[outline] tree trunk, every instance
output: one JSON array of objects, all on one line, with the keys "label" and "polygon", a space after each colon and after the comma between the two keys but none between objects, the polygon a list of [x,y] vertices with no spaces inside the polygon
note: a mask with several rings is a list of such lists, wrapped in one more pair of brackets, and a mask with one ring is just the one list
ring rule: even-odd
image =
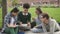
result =
[{"label": "tree trunk", "polygon": [[58,8],[59,6],[59,0],[58,1]]},{"label": "tree trunk", "polygon": [[7,0],[2,0],[2,28],[4,25],[4,18],[7,13]]}]

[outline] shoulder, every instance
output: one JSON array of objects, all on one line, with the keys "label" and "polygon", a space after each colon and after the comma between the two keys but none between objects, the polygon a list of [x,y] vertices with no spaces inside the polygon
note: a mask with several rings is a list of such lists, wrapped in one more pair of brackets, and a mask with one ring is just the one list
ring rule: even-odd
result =
[{"label": "shoulder", "polygon": [[53,22],[56,22],[56,20],[54,19],[49,19]]},{"label": "shoulder", "polygon": [[5,17],[3,18],[7,20],[11,18],[11,17],[10,13],[7,13]]},{"label": "shoulder", "polygon": [[28,13],[28,16],[31,17],[31,15],[32,14]]},{"label": "shoulder", "polygon": [[5,17],[10,17],[11,14],[9,13],[7,13]]},{"label": "shoulder", "polygon": [[54,19],[50,19],[50,23],[55,24],[58,22]]},{"label": "shoulder", "polygon": [[28,13],[28,15],[31,15],[31,13]]},{"label": "shoulder", "polygon": [[18,15],[22,15],[22,11],[21,10],[18,14]]}]

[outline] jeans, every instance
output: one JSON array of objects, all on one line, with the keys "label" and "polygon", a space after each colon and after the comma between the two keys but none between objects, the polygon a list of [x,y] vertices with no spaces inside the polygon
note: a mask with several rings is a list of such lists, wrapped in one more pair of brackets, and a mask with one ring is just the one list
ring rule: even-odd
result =
[{"label": "jeans", "polygon": [[18,27],[15,28],[9,27],[5,29],[5,33],[8,34],[17,34],[18,32]]}]

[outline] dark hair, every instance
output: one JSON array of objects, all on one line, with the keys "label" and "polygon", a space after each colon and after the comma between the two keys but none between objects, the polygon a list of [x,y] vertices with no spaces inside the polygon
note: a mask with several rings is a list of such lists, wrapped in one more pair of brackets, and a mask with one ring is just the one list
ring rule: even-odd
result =
[{"label": "dark hair", "polygon": [[38,7],[35,9],[39,11],[39,13],[42,13],[42,10]]},{"label": "dark hair", "polygon": [[49,15],[47,13],[43,13],[42,16],[44,18],[49,19]]},{"label": "dark hair", "polygon": [[23,6],[23,8],[29,9],[30,7],[31,6],[27,3],[24,3]]},{"label": "dark hair", "polygon": [[19,12],[19,11],[16,7],[12,9],[11,13],[14,12],[15,13]]}]

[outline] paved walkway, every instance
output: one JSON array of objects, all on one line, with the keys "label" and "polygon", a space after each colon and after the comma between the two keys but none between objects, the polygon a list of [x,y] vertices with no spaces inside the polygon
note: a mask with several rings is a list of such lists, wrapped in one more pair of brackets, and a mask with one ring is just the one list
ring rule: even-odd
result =
[{"label": "paved walkway", "polygon": [[[27,34],[50,34],[48,33],[33,33],[29,31],[28,31],[24,33]],[[60,34],[60,30],[59,32],[55,32],[54,34]]]},{"label": "paved walkway", "polygon": [[[25,34],[50,34],[48,33],[34,33],[30,31],[26,31],[28,32],[25,32]],[[59,32],[55,32],[54,34],[60,34],[60,30]],[[1,34],[1,33],[0,32],[0,34]]]}]

